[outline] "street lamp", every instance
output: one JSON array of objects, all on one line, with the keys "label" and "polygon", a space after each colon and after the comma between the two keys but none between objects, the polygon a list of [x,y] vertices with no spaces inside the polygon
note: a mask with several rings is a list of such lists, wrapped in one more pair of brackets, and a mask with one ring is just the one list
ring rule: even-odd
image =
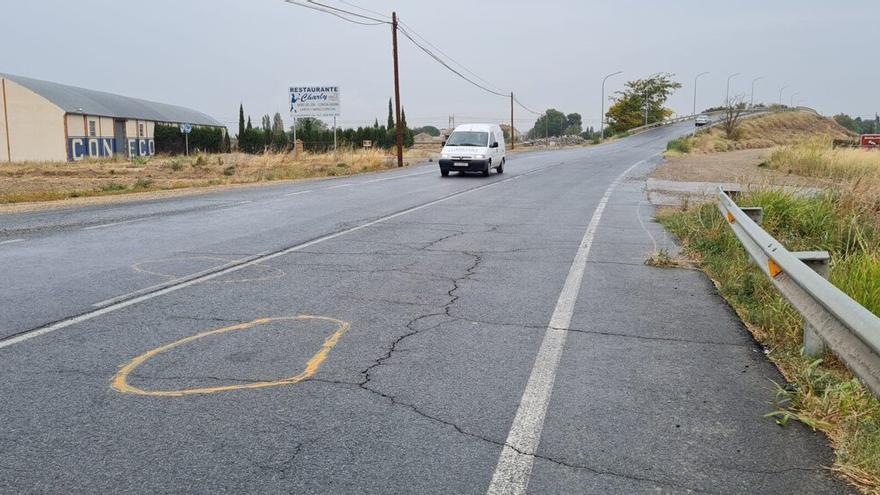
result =
[{"label": "street lamp", "polygon": [[754,97],[755,83],[760,80],[765,79],[764,75],[759,77],[752,80],[751,87],[750,108],[754,106]]},{"label": "street lamp", "polygon": [[600,123],[601,133],[601,139],[604,139],[604,132],[605,114],[604,110],[605,98],[605,84],[608,78],[620,74],[624,71],[618,71],[604,77],[602,83],[602,90],[601,113]]},{"label": "street lamp", "polygon": [[730,105],[729,95],[730,83],[731,79],[735,77],[740,75],[740,73],[735,73],[730,75],[727,79],[727,85],[726,96],[725,105],[728,106]]},{"label": "street lamp", "polygon": [[694,90],[694,97],[693,114],[691,115],[696,115],[697,111],[697,86],[699,78],[702,76],[709,74],[709,72],[702,72],[695,77]]},{"label": "street lamp", "polygon": [[790,108],[794,108],[794,98],[799,95],[799,92],[796,92],[792,94],[790,98]]},{"label": "street lamp", "polygon": [[779,105],[782,106],[783,104],[783,91],[791,86],[787,85],[782,87],[781,86],[779,93]]}]

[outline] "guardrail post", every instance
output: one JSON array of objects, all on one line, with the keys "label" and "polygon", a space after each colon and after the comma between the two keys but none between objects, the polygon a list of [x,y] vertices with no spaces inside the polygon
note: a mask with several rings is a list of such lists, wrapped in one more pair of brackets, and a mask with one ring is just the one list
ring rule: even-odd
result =
[{"label": "guardrail post", "polygon": [[763,219],[763,207],[741,207],[741,210],[753,221],[757,224],[761,226]]},{"label": "guardrail post", "polygon": [[[828,280],[830,272],[830,254],[826,251],[808,251],[806,252],[793,252],[792,254],[806,265],[824,278]],[[819,334],[813,326],[805,321],[804,324],[804,354],[809,357],[815,358],[819,358],[823,356],[825,352],[825,343]]]}]

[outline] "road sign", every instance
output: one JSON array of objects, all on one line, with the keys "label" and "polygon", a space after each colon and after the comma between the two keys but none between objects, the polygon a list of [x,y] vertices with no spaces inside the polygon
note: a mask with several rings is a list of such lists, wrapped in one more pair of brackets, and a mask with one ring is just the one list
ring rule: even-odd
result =
[{"label": "road sign", "polygon": [[180,129],[181,133],[188,134],[192,132],[192,125],[190,124],[180,124]]},{"label": "road sign", "polygon": [[364,140],[362,144],[363,148],[372,148],[372,141],[370,140]]},{"label": "road sign", "polygon": [[860,136],[862,137],[860,142],[862,147],[871,148],[880,148],[880,134],[865,134]]},{"label": "road sign", "polygon": [[340,117],[340,91],[338,86],[298,86],[296,87],[291,87],[289,93],[290,111],[293,116],[297,118],[310,117],[317,118]]}]

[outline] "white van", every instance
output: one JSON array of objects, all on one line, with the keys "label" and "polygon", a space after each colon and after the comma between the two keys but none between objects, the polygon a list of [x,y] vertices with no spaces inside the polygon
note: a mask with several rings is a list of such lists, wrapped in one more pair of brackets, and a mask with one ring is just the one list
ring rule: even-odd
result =
[{"label": "white van", "polygon": [[448,176],[451,171],[472,172],[481,172],[484,176],[488,176],[493,168],[503,174],[506,160],[506,146],[503,133],[500,126],[492,124],[467,124],[458,126],[443,144],[439,165],[443,177]]}]

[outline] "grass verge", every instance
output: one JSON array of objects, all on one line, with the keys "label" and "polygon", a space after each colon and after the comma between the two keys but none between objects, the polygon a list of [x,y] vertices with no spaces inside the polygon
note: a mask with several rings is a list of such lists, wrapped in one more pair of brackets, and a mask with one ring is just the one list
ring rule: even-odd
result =
[{"label": "grass verge", "polygon": [[[834,469],[865,493],[880,493],[880,402],[830,354],[819,360],[806,359],[801,353],[802,341],[801,318],[776,290],[763,273],[754,265],[713,204],[705,204],[689,210],[668,210],[660,213],[658,220],[681,239],[686,253],[695,259],[713,280],[721,293],[735,309],[754,336],[767,350],[767,354],[786,378],[788,384],[778,384],[777,410],[767,412],[782,426],[793,419],[827,434],[835,451]],[[738,201],[741,206],[762,206],[765,213],[764,228],[791,250],[825,249],[832,254],[831,281],[875,314],[880,314],[880,216],[871,206],[871,200],[851,192],[841,193],[829,192],[810,197],[779,191],[763,191],[746,194]]]},{"label": "grass verge", "polygon": [[[160,156],[148,159],[140,158],[130,161],[122,159],[92,160],[76,163],[41,162],[0,165],[0,204],[5,204],[99,196],[233,184],[245,184],[269,181],[344,176],[387,169],[396,168],[396,161],[383,150],[349,150],[336,153],[316,154],[304,153],[295,160],[289,153],[269,153],[262,155],[231,154],[199,155],[189,157],[171,156]],[[431,157],[431,152],[419,150],[407,150],[405,158],[408,165]]]},{"label": "grass verge", "polygon": [[833,149],[831,139],[824,137],[816,137],[796,145],[783,147],[774,151],[768,163],[771,168],[803,176],[845,180],[880,181],[880,151],[845,148]]}]

